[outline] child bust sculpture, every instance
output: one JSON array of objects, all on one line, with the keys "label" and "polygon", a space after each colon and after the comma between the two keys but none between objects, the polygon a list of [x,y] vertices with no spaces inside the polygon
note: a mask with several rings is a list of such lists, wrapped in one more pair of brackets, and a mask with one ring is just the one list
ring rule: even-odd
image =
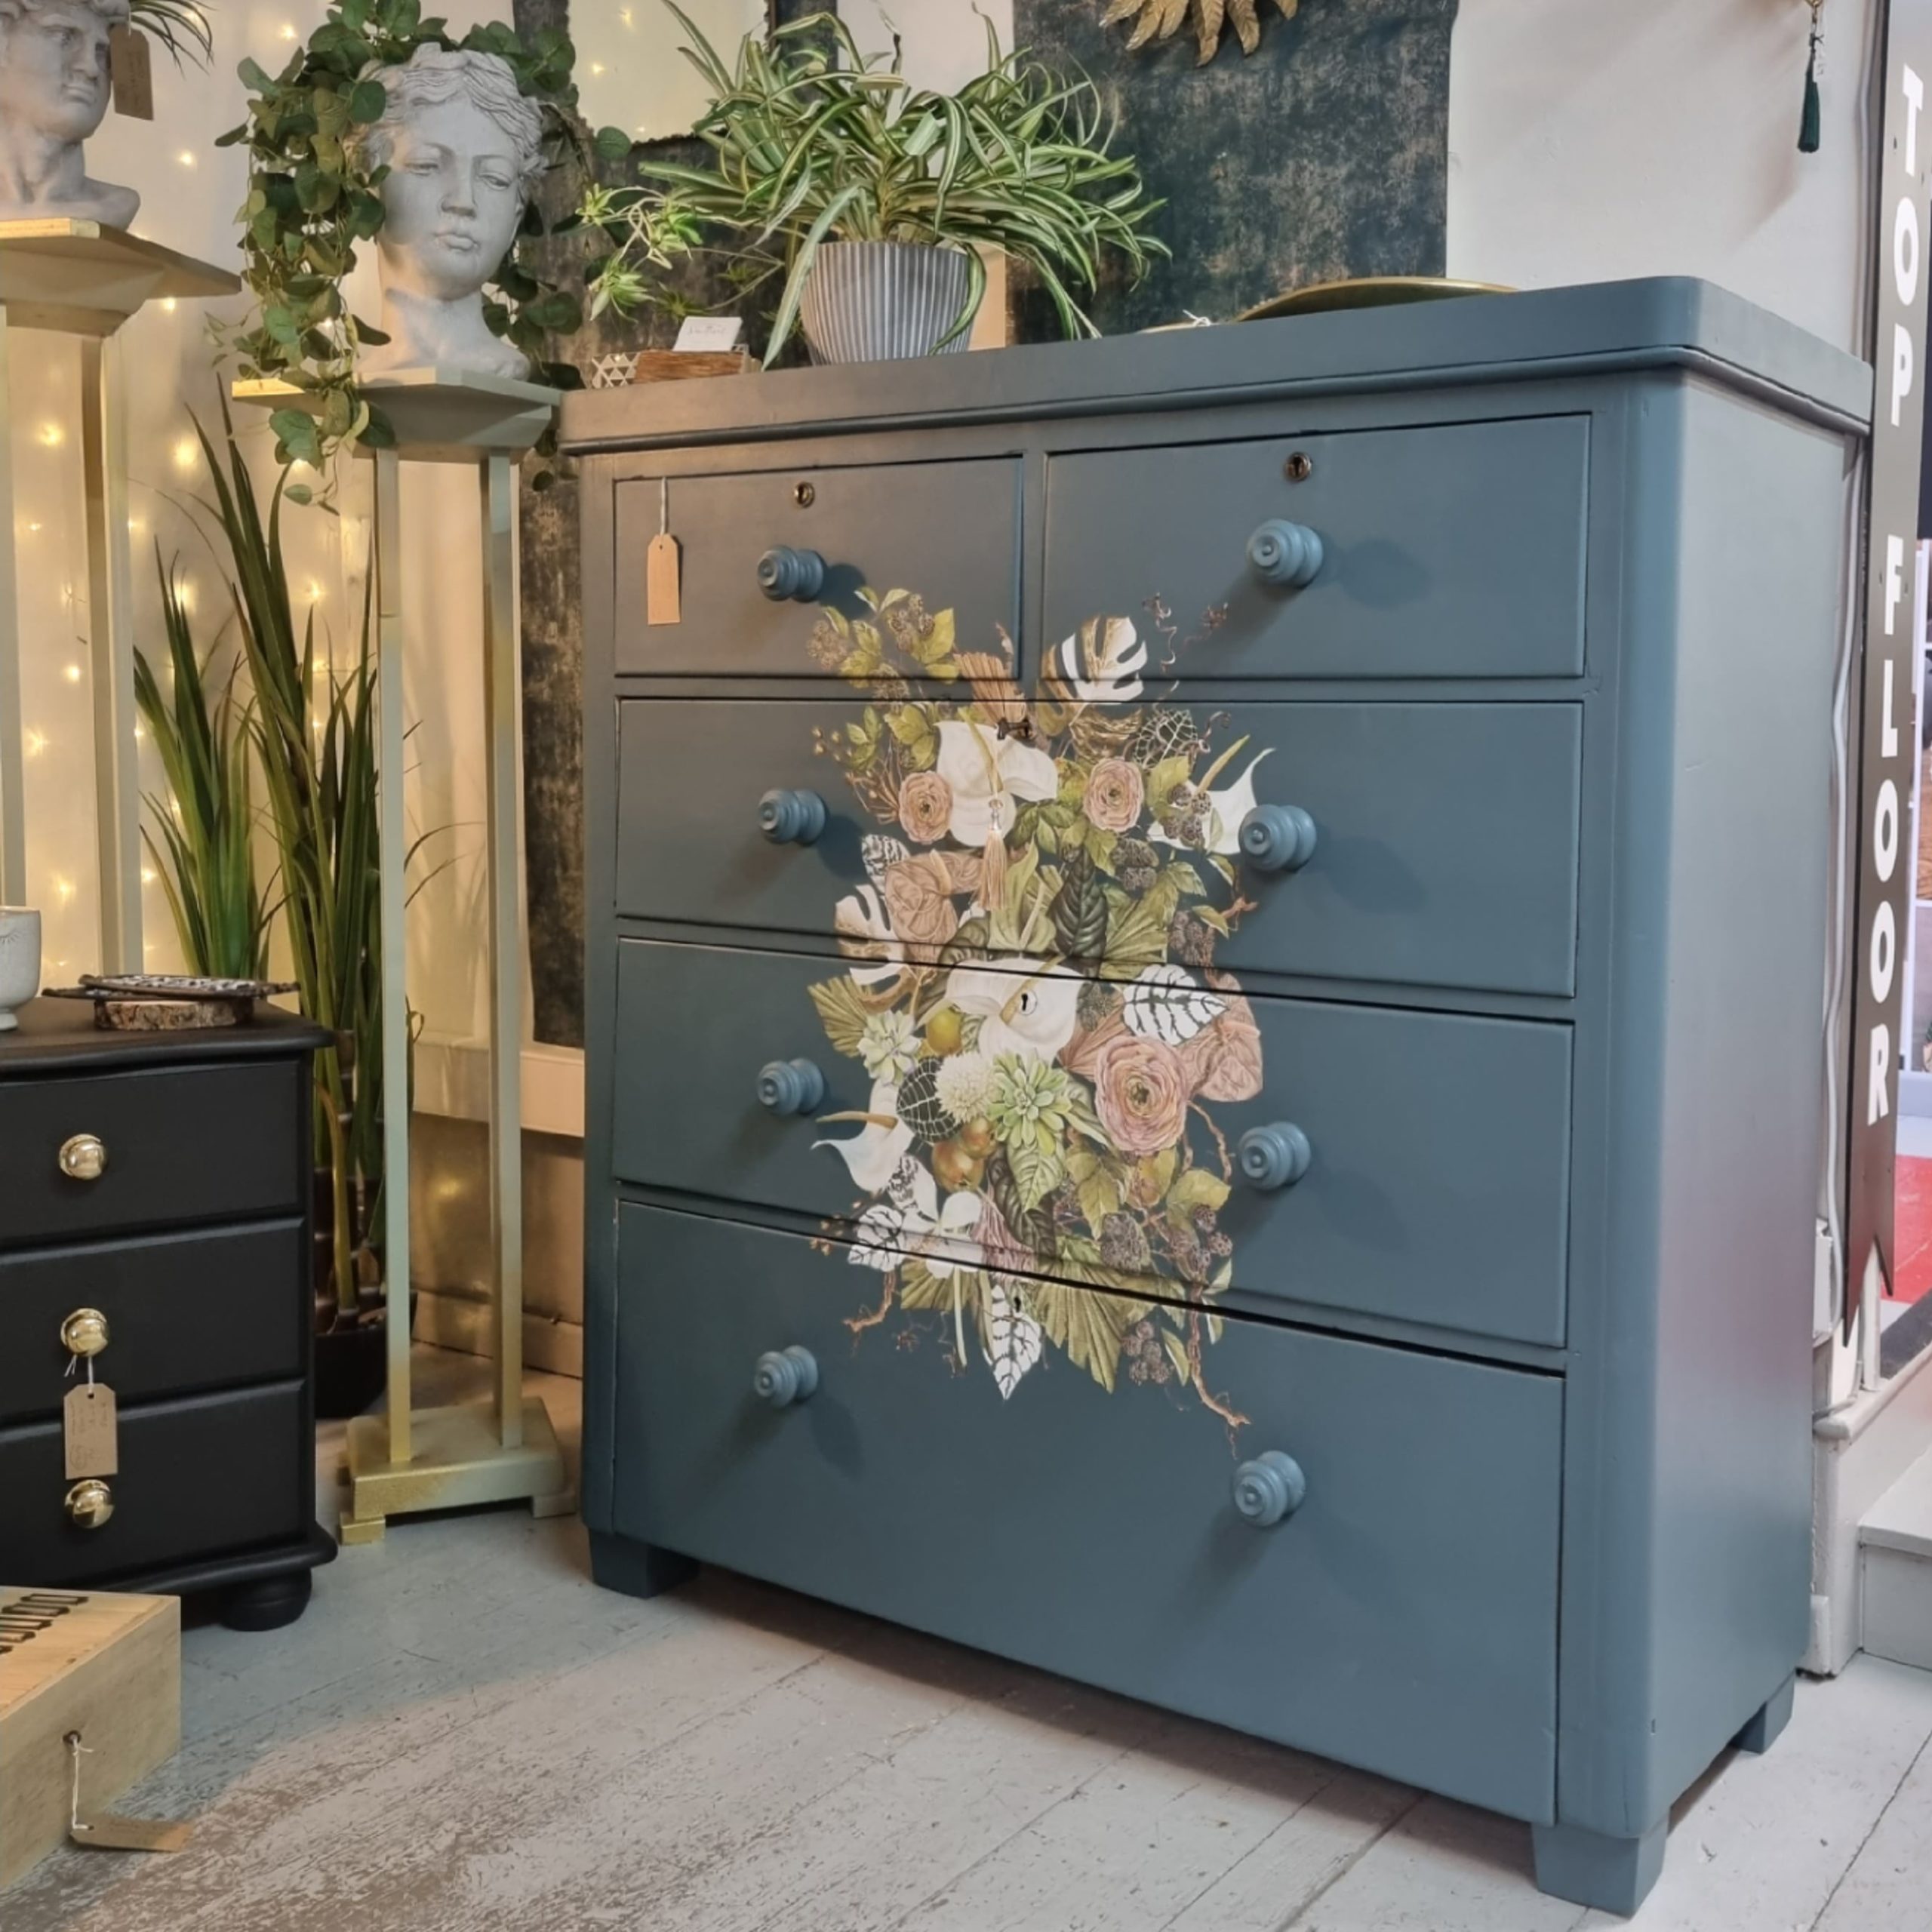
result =
[{"label": "child bust sculpture", "polygon": [[109,100],[109,35],[112,28],[129,23],[128,0],[0,0],[0,220],[66,217],[125,229],[137,212],[140,198],[134,189],[94,181],[85,174],[83,143],[100,126]]},{"label": "child bust sculpture", "polygon": [[528,358],[487,327],[480,293],[515,241],[526,199],[542,171],[540,115],[520,92],[508,63],[491,54],[420,48],[408,63],[371,71],[386,92],[384,112],[360,137],[362,164],[389,169],[379,187],[386,217],[378,237],[383,293],[381,328],[391,340],[363,354],[359,367],[368,375],[422,365],[520,379],[529,372]]}]

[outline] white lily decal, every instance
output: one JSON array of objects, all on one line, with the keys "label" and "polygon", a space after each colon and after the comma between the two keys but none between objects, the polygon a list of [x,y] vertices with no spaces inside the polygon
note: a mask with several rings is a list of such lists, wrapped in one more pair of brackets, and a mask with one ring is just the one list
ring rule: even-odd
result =
[{"label": "white lily decal", "polygon": [[888,1186],[914,1139],[912,1129],[898,1118],[898,1088],[895,1084],[881,1081],[872,1088],[869,1106],[864,1114],[837,1113],[823,1117],[826,1121],[862,1120],[865,1124],[859,1134],[844,1140],[818,1140],[812,1146],[832,1149],[844,1161],[855,1183],[866,1194],[876,1194]]},{"label": "white lily decal", "polygon": [[1080,979],[1025,958],[1013,961],[1011,970],[958,968],[949,977],[945,998],[962,1013],[981,1018],[977,1051],[990,1057],[1010,1054],[1051,1060],[1066,1046],[1076,1029]]},{"label": "white lily decal", "polygon": [[1134,623],[1124,617],[1091,618],[1057,646],[1052,657],[1060,685],[1081,702],[1091,704],[1137,700],[1143,693],[1140,674],[1147,666],[1147,646],[1139,640]]},{"label": "white lily decal", "polygon": [[1208,790],[1208,808],[1204,826],[1198,843],[1171,838],[1161,825],[1155,824],[1147,834],[1152,843],[1181,847],[1231,857],[1240,853],[1239,831],[1243,820],[1257,806],[1254,771],[1270,752],[1266,748],[1254,756],[1235,781],[1220,789]]},{"label": "white lily decal", "polygon": [[905,946],[894,936],[888,914],[875,886],[866,884],[839,900],[835,906],[833,919],[835,935],[846,949],[863,957],[893,963],[850,968],[851,978],[862,985],[875,985],[898,976],[905,956]]},{"label": "white lily decal", "polygon": [[929,1168],[909,1154],[897,1163],[884,1198],[866,1208],[859,1220],[850,1260],[854,1264],[888,1272],[916,1256],[935,1278],[949,1279],[959,1270],[974,1271],[983,1265],[983,1249],[971,1237],[983,1212],[982,1197],[969,1189],[949,1193],[943,1207],[938,1203],[937,1184]]},{"label": "white lily decal", "polygon": [[982,724],[953,721],[938,725],[939,747],[936,769],[952,793],[949,832],[960,844],[977,851],[992,833],[1003,836],[1011,829],[1017,814],[1016,800],[1044,801],[1058,795],[1058,771],[1052,757],[1013,737],[1001,737],[994,729]]}]

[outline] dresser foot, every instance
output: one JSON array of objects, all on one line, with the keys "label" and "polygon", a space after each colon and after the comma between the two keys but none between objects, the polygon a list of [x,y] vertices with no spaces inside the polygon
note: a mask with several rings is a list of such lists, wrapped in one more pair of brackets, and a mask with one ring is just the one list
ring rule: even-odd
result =
[{"label": "dresser foot", "polygon": [[694,1576],[698,1566],[688,1557],[649,1544],[603,1532],[590,1532],[592,1580],[600,1586],[638,1598],[649,1598],[675,1587]]},{"label": "dresser foot", "polygon": [[1733,1740],[1737,1749],[1759,1754],[1768,1749],[1785,1729],[1792,1713],[1795,1677],[1788,1677],[1777,1693],[1749,1719]]},{"label": "dresser foot", "polygon": [[1661,1821],[1635,1838],[1611,1837],[1564,1823],[1532,1826],[1536,1883],[1541,1891],[1575,1903],[1626,1916],[1632,1915],[1656,1882],[1662,1868],[1668,1821]]},{"label": "dresser foot", "polygon": [[309,1602],[312,1588],[312,1572],[304,1568],[232,1586],[223,1592],[218,1604],[220,1621],[229,1629],[245,1632],[265,1632],[281,1628],[300,1619]]}]

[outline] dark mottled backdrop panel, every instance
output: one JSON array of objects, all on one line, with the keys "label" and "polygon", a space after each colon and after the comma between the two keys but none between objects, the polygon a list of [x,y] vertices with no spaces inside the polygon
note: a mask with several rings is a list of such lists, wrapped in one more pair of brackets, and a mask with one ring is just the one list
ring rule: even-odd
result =
[{"label": "dark mottled backdrop panel", "polygon": [[[1128,54],[1124,28],[1101,29],[1100,0],[1014,0],[1016,40],[1054,66],[1084,69],[1121,115],[1120,146],[1137,155],[1152,192],[1169,204],[1158,219],[1174,254],[1137,288],[1106,288],[1092,313],[1104,332],[1115,333],[1181,319],[1187,311],[1222,320],[1278,292],[1316,281],[1374,274],[1441,274],[1444,264],[1449,54],[1457,0],[1303,0],[1295,19],[1283,20],[1269,0],[1260,0],[1261,45],[1244,57],[1230,29],[1212,63],[1198,69],[1192,32]],[[1015,300],[1015,331],[1026,340],[1054,334],[1050,309],[1023,291]]]},{"label": "dark mottled backdrop panel", "polygon": [[[1444,266],[1449,51],[1457,0],[1303,0],[1297,20],[1284,22],[1266,0],[1262,46],[1244,59],[1230,35],[1212,64],[1197,70],[1192,38],[1128,54],[1121,29],[1100,30],[1100,0],[1015,0],[1016,38],[1054,63],[1084,68],[1122,112],[1121,143],[1138,154],[1154,192],[1171,204],[1160,219],[1174,254],[1139,290],[1105,289],[1094,314],[1109,333],[1178,318],[1186,311],[1223,317],[1287,287],[1352,274],[1441,272]],[[567,470],[551,490],[523,494],[521,569],[529,909],[536,1037],[555,1044],[582,1044],[583,908],[580,560],[577,489]],[[598,353],[668,345],[673,325],[649,315],[630,325],[607,318],[552,350],[587,368]],[[514,0],[518,29],[568,24],[568,0]],[[581,276],[583,243],[561,237],[550,245],[549,273],[558,279]],[[1054,333],[1036,301],[1022,290],[1015,299],[1015,332],[1024,340]],[[776,0],[780,19],[832,9],[820,0]],[[568,189],[557,184],[547,211],[560,214]],[[653,151],[683,157],[681,143],[659,143]],[[611,180],[630,178],[622,163],[601,171]],[[912,0],[912,5],[965,5],[968,0]],[[762,328],[747,318],[755,346]]]}]

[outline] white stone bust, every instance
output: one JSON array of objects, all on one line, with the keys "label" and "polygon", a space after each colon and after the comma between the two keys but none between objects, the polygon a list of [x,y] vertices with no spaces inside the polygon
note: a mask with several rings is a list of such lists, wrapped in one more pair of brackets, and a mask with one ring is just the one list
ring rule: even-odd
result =
[{"label": "white stone bust", "polygon": [[140,198],[134,189],[94,181],[85,174],[83,142],[98,129],[109,102],[109,36],[111,28],[129,22],[128,0],[0,0],[0,220],[66,217],[125,229],[138,211]]},{"label": "white stone bust", "polygon": [[514,242],[526,200],[543,170],[540,115],[519,91],[510,66],[495,54],[422,48],[405,66],[377,67],[366,74],[385,88],[386,109],[360,138],[363,165],[389,170],[379,186],[386,217],[378,237],[383,294],[380,327],[391,340],[365,351],[358,361],[363,374],[428,365],[476,373],[521,378],[529,373],[528,359],[485,322],[480,292]]}]

